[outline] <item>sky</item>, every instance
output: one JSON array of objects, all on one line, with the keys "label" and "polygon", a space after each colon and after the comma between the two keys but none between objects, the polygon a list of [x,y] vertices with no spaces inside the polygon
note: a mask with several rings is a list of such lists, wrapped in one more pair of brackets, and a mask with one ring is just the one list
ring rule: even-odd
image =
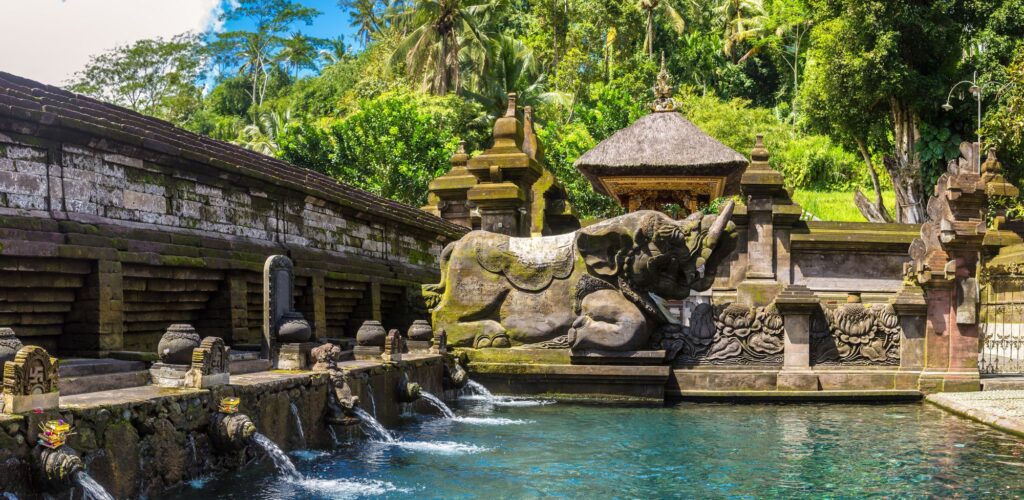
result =
[{"label": "sky", "polygon": [[[0,70],[53,85],[63,85],[89,61],[90,56],[143,39],[158,37],[169,37],[189,31],[246,29],[246,22],[233,22],[226,25],[218,21],[227,0],[0,0]],[[300,2],[324,12],[312,26],[295,26],[298,30],[310,36],[333,38],[343,34],[350,45],[354,43],[348,14],[338,9],[336,0],[303,0]]]}]

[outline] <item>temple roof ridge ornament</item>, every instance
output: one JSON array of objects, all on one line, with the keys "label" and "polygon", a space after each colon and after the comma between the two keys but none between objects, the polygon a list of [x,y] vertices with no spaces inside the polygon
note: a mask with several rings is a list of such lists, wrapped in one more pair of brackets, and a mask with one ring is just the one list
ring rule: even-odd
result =
[{"label": "temple roof ridge ornament", "polygon": [[654,86],[652,90],[656,98],[651,105],[652,111],[656,113],[665,112],[676,112],[676,104],[673,95],[673,91],[672,87],[669,83],[670,76],[667,71],[664,52],[661,53],[661,68],[659,72]]}]

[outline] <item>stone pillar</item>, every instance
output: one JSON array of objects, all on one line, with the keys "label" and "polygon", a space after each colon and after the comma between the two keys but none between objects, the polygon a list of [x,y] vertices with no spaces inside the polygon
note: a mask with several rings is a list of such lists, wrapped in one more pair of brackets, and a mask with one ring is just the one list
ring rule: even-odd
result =
[{"label": "stone pillar", "polygon": [[313,337],[318,340],[322,340],[328,337],[326,314],[326,299],[325,276],[321,273],[316,273],[311,278],[311,285],[313,317]]},{"label": "stone pillar", "polygon": [[784,361],[782,370],[778,373],[777,386],[778,391],[813,391],[819,389],[818,380],[810,365],[810,315],[821,307],[818,299],[807,287],[800,285],[788,285],[775,299],[775,305],[784,318]]},{"label": "stone pillar", "polygon": [[737,287],[738,301],[743,304],[758,307],[769,304],[786,284],[791,282],[791,265],[789,249],[790,227],[799,220],[802,209],[791,200],[780,173],[772,169],[769,163],[769,155],[764,144],[763,136],[758,135],[751,156],[751,162],[741,178],[741,188],[746,200],[747,228],[746,254],[747,260],[746,275]]},{"label": "stone pillar", "polygon": [[896,389],[918,389],[920,373],[924,368],[926,347],[925,343],[926,335],[926,321],[928,309],[928,304],[921,288],[911,283],[904,283],[900,290],[890,302],[898,315],[902,332],[900,340],[900,366],[896,381]]},{"label": "stone pillar", "polygon": [[920,390],[926,392],[979,390],[980,382],[977,361],[979,347],[977,273],[983,242],[987,232],[986,221],[987,198],[985,179],[965,163],[949,167],[951,172],[943,175],[936,184],[934,196],[929,200],[928,211],[933,219],[922,225],[920,237],[910,246],[912,278],[925,290],[927,301],[927,324],[925,332],[925,360],[919,383]]},{"label": "stone pillar", "polygon": [[231,273],[228,277],[229,310],[231,334],[230,343],[245,343],[251,341],[249,338],[248,315],[248,284],[244,273]]},{"label": "stone pillar", "polygon": [[372,320],[382,321],[381,302],[382,304],[381,291],[381,286],[380,282],[374,281],[370,283],[369,293],[370,291],[370,308],[369,315]]},{"label": "stone pillar", "polygon": [[97,263],[99,299],[98,304],[99,315],[98,320],[99,350],[104,351],[112,351],[124,349],[124,298],[122,265],[120,261],[102,260]]}]

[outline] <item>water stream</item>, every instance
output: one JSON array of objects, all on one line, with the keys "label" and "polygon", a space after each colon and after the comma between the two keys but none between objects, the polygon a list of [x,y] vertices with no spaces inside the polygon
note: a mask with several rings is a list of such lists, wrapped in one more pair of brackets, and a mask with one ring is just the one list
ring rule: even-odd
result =
[{"label": "water stream", "polygon": [[474,394],[481,396],[486,400],[491,401],[495,400],[496,398],[486,387],[481,384],[477,382],[469,379],[465,388]]},{"label": "water stream", "polygon": [[427,401],[433,406],[440,411],[445,418],[450,419],[456,418],[454,412],[441,400],[434,395],[426,391],[423,391],[420,396]]},{"label": "water stream", "polygon": [[340,445],[340,442],[335,429],[333,425],[328,425],[327,427],[329,431],[330,437],[331,435],[333,445],[336,447]]},{"label": "water stream", "polygon": [[353,411],[362,422],[370,431],[370,433],[380,441],[388,443],[396,442],[394,436],[373,416],[368,413],[360,407],[354,407]]},{"label": "water stream", "polygon": [[275,443],[265,436],[259,433],[255,433],[253,437],[253,441],[264,450],[274,463],[275,466],[287,479],[298,480],[303,478],[289,458]]},{"label": "water stream", "polygon": [[90,498],[94,500],[114,500],[114,498],[98,483],[85,471],[78,471],[74,477],[74,481],[82,490],[86,498]]},{"label": "water stream", "polygon": [[369,397],[372,414],[375,419],[377,414],[376,409],[374,391],[372,384],[368,378],[367,383],[367,390]]},{"label": "water stream", "polygon": [[300,448],[304,449],[307,445],[299,409],[293,401],[290,405],[291,413],[294,418],[300,442]]}]

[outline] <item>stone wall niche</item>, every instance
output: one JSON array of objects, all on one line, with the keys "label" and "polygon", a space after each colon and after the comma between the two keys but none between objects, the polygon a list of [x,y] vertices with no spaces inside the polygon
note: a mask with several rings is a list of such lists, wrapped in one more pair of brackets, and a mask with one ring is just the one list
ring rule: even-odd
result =
[{"label": "stone wall niche", "polygon": [[267,259],[264,266],[263,280],[264,286],[264,317],[262,350],[263,356],[271,360],[274,367],[280,369],[307,369],[309,365],[309,354],[315,344],[309,342],[312,332],[311,326],[294,306],[294,293],[295,279],[292,260],[282,255],[275,255]]}]

